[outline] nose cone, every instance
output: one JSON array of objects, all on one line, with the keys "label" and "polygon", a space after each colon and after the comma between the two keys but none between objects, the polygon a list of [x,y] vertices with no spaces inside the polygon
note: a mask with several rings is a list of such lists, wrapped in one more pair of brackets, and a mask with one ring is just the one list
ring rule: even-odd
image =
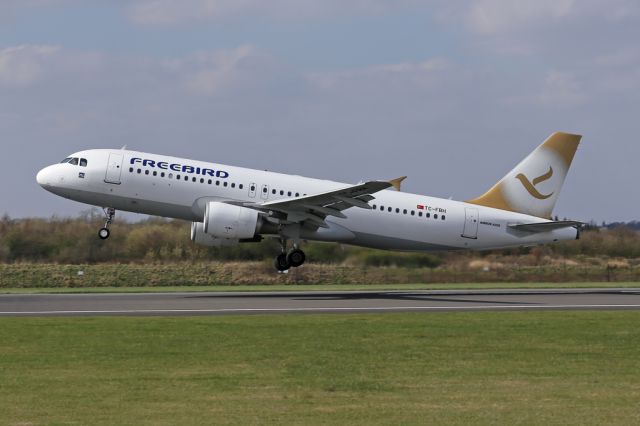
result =
[{"label": "nose cone", "polygon": [[50,187],[52,185],[53,181],[53,177],[52,166],[48,166],[39,171],[36,177],[36,180],[38,184],[44,188]]}]

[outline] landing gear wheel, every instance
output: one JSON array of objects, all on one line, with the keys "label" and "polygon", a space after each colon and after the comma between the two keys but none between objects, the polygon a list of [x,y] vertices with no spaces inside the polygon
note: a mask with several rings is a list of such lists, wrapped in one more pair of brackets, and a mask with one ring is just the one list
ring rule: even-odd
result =
[{"label": "landing gear wheel", "polygon": [[103,208],[106,218],[104,226],[98,231],[98,235],[100,239],[105,240],[109,238],[110,234],[109,228],[115,216],[115,208]]},{"label": "landing gear wheel", "polygon": [[98,235],[100,239],[105,240],[110,237],[110,232],[108,228],[104,227],[99,230]]},{"label": "landing gear wheel", "polygon": [[292,267],[298,267],[305,263],[306,257],[305,253],[301,250],[296,248],[289,252],[287,256],[287,261],[290,265]]},{"label": "landing gear wheel", "polygon": [[290,267],[291,266],[288,261],[287,259],[287,255],[284,253],[280,253],[274,260],[274,266],[278,271],[282,272],[287,271]]}]

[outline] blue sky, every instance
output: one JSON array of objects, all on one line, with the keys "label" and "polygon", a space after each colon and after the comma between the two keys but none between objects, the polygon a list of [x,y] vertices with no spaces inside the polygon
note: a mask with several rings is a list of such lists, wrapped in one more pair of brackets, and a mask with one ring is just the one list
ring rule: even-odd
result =
[{"label": "blue sky", "polygon": [[74,215],[87,207],[56,198],[37,187],[33,178],[38,169],[78,149],[128,146],[135,149],[350,182],[408,175],[406,191],[468,200],[484,191],[556,129],[585,135],[555,212],[579,220],[637,220],[639,203],[634,184],[640,179],[638,135],[640,110],[640,4],[630,0],[466,0],[462,1],[370,0],[136,0],[132,1],[6,0],[0,3],[0,133],[5,154],[0,160],[0,178],[12,184],[0,186],[0,212],[16,216]]}]

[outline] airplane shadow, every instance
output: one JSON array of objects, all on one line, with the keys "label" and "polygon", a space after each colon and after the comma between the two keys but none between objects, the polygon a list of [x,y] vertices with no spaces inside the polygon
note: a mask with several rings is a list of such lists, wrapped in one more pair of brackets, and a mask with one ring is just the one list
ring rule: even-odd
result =
[{"label": "airplane shadow", "polygon": [[325,294],[311,293],[307,294],[293,293],[289,295],[285,293],[275,294],[262,294],[258,293],[248,294],[213,294],[185,296],[185,298],[218,298],[222,299],[226,298],[243,299],[282,299],[284,298],[299,301],[321,301],[334,300],[338,301],[361,300],[387,300],[410,301],[453,302],[458,303],[481,304],[518,305],[538,305],[542,303],[536,302],[493,300],[487,300],[483,298],[469,299],[475,297],[484,296],[486,295],[467,295],[463,294],[457,295],[461,298],[453,297],[451,294],[442,296],[429,294],[411,293],[379,292],[368,292],[364,293],[329,293]]}]

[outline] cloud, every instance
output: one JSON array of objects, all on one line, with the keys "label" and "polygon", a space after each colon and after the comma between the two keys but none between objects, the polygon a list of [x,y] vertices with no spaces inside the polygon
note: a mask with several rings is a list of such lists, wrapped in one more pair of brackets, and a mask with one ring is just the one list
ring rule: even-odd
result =
[{"label": "cloud", "polygon": [[243,45],[233,49],[211,52],[198,52],[172,64],[173,69],[184,74],[183,80],[186,88],[193,93],[204,95],[215,95],[228,90],[239,84],[252,85],[264,70],[264,66],[268,59],[265,55],[258,52],[256,48],[250,45]]},{"label": "cloud", "polygon": [[557,104],[572,105],[585,100],[586,96],[582,87],[576,76],[572,73],[568,72],[550,71],[545,78],[545,86],[543,91],[540,96],[540,100],[544,103],[551,104]]},{"label": "cloud", "polygon": [[415,0],[355,0],[351,1],[333,0],[274,0],[270,1],[256,0],[136,0],[128,9],[129,19],[136,23],[144,25],[173,25],[205,20],[209,20],[234,16],[255,16],[282,19],[290,19],[331,16],[339,16],[347,14],[378,14],[389,11],[395,11],[419,3]]},{"label": "cloud", "polygon": [[393,80],[411,83],[433,81],[433,77],[438,73],[445,70],[450,66],[450,62],[444,58],[438,57],[418,62],[405,62],[381,64],[358,68],[329,72],[320,72],[310,73],[308,77],[310,82],[320,87],[328,88],[337,87],[341,85],[356,85],[362,82],[376,81],[380,80],[382,84],[389,83]]},{"label": "cloud", "polygon": [[41,79],[45,71],[45,62],[60,49],[56,46],[40,45],[21,45],[0,50],[0,85],[9,86],[26,86],[34,83]]},{"label": "cloud", "polygon": [[574,11],[575,5],[574,0],[538,0],[534,1],[526,0],[478,0],[471,5],[467,13],[467,19],[470,26],[474,31],[484,34],[491,34],[519,29],[525,26],[529,27],[545,20],[557,20],[567,16]]}]

